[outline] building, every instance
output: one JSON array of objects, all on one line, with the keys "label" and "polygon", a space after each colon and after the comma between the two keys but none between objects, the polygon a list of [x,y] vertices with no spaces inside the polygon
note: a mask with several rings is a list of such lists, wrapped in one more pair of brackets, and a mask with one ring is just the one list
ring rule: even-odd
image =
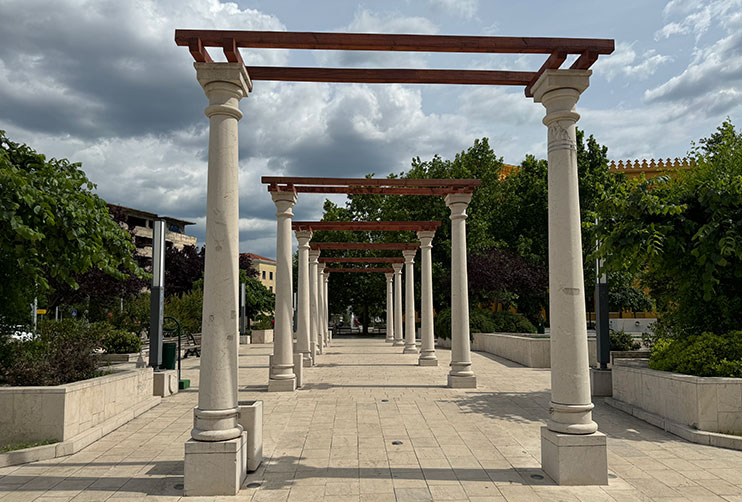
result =
[{"label": "building", "polygon": [[242,256],[246,256],[251,260],[253,269],[257,271],[258,275],[258,280],[273,293],[275,290],[275,285],[276,261],[253,253],[241,253]]},{"label": "building", "polygon": [[138,255],[152,258],[153,221],[160,219],[165,220],[166,235],[165,233],[166,246],[181,249],[186,246],[196,246],[197,237],[185,234],[186,226],[196,224],[192,222],[171,217],[162,216],[149,212],[123,206],[108,204],[110,212],[119,220],[125,222],[125,227],[133,233]]},{"label": "building", "polygon": [[630,179],[640,178],[643,175],[647,179],[667,174],[671,176],[681,171],[690,169],[694,164],[693,160],[675,158],[674,160],[668,159],[656,161],[652,158],[649,162],[646,159],[642,160],[611,161],[609,165],[609,172],[624,173]]}]

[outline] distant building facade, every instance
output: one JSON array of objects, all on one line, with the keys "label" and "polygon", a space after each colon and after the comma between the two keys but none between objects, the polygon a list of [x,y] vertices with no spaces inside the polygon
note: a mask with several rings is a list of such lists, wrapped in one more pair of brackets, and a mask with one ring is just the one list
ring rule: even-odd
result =
[{"label": "distant building facade", "polygon": [[648,161],[645,159],[641,160],[611,161],[609,165],[609,172],[620,173],[624,173],[630,179],[640,178],[642,176],[648,179],[663,175],[668,175],[672,176],[682,171],[690,169],[694,164],[693,160],[675,158],[674,160],[668,158],[656,161],[652,159]]},{"label": "distant building facade", "polygon": [[241,253],[242,256],[247,256],[251,261],[253,269],[257,271],[258,275],[257,279],[267,288],[272,292],[275,292],[275,285],[276,261],[253,253]]},{"label": "distant building facade", "polygon": [[111,204],[107,204],[112,211],[124,215],[125,227],[133,233],[138,255],[151,258],[152,254],[153,221],[159,219],[165,220],[166,236],[165,234],[166,246],[181,249],[187,246],[196,246],[197,242],[196,236],[186,235],[186,226],[195,224],[193,222],[166,216],[158,216],[157,214],[137,209]]}]

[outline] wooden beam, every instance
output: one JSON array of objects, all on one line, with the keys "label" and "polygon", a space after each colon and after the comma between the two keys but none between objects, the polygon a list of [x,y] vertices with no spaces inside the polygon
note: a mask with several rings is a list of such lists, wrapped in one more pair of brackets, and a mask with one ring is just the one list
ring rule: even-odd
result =
[{"label": "wooden beam", "polygon": [[527,85],[535,76],[535,72],[517,71],[476,70],[410,69],[366,68],[273,67],[257,66],[247,66],[246,70],[252,81],[322,82],[329,83],[422,84],[469,85]]},{"label": "wooden beam", "polygon": [[542,65],[534,77],[528,84],[525,89],[525,95],[528,97],[533,97],[532,88],[540,76],[548,69],[558,69],[566,59],[568,54],[563,51],[558,51],[552,53]]},{"label": "wooden beam", "polygon": [[319,263],[404,263],[404,257],[325,257],[319,256]]},{"label": "wooden beam", "polygon": [[321,221],[317,222],[303,221],[296,221],[292,223],[292,230],[309,230],[316,231],[320,230],[333,231],[406,231],[435,230],[440,226],[440,222],[434,221],[388,221],[384,222],[380,221],[365,222],[345,221]]},{"label": "wooden beam", "polygon": [[352,186],[356,185],[365,186],[393,186],[416,187],[459,187],[480,186],[482,182],[478,179],[425,179],[403,178],[341,178],[319,177],[287,177],[263,176],[260,183],[268,184],[309,185],[321,185]]},{"label": "wooden beam", "polygon": [[192,56],[196,62],[213,62],[213,61],[208,52],[204,46],[200,38],[192,38],[188,40],[187,45]]},{"label": "wooden beam", "polygon": [[335,273],[339,272],[346,273],[394,273],[394,268],[378,267],[356,267],[352,268],[332,267],[324,267],[324,273],[331,272]]},{"label": "wooden beam", "polygon": [[584,70],[589,69],[591,65],[597,61],[598,57],[598,52],[591,50],[585,50],[570,67],[570,69]]},{"label": "wooden beam", "polygon": [[224,38],[222,45],[225,56],[228,62],[235,62],[244,63],[235,40],[232,38]]},{"label": "wooden beam", "polygon": [[351,242],[309,242],[310,248],[316,250],[415,250],[419,248],[420,244],[418,243],[373,243]]},{"label": "wooden beam", "polygon": [[[473,188],[418,188],[394,187],[361,187],[357,186],[349,187],[335,187],[321,186],[315,187],[299,186],[295,186],[294,191],[298,193],[321,193],[344,194],[369,194],[392,195],[408,195],[431,196],[444,196],[451,193],[469,193],[473,192]],[[268,187],[268,191],[282,191],[278,188]]]},{"label": "wooden beam", "polygon": [[550,54],[556,51],[562,51],[572,54],[580,54],[587,50],[593,50],[601,54],[611,54],[614,49],[614,40],[608,39],[522,37],[427,35],[361,33],[294,32],[280,31],[182,30],[175,30],[175,41],[178,46],[188,45],[188,40],[199,37],[205,46],[221,46],[223,38],[234,38],[238,47],[292,49],[431,52],[496,53]]}]

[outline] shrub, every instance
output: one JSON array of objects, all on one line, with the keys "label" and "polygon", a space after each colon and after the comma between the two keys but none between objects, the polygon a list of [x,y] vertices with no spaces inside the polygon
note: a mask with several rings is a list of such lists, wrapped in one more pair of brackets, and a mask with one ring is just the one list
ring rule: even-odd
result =
[{"label": "shrub", "polygon": [[259,330],[268,330],[273,329],[273,324],[272,317],[262,314],[258,316],[258,320],[253,324],[252,329]]},{"label": "shrub", "polygon": [[718,335],[708,332],[675,339],[661,339],[653,346],[649,363],[651,369],[701,376],[732,377],[742,377],[742,331],[733,331],[726,334]]},{"label": "shrub", "polygon": [[635,341],[632,335],[622,330],[610,330],[609,337],[610,335],[610,351],[625,351],[636,350],[640,348],[641,344]]},{"label": "shrub", "polygon": [[52,386],[87,379],[97,376],[98,358],[94,351],[98,348],[98,339],[95,332],[86,322],[69,319],[58,321],[44,321],[40,323],[38,335],[27,341],[10,341],[5,344],[4,356],[0,362],[0,378],[9,385],[22,386]]},{"label": "shrub", "polygon": [[142,339],[137,335],[133,333],[109,327],[107,331],[99,338],[101,347],[107,354],[118,354],[135,353],[140,351],[142,344]]},{"label": "shrub", "polygon": [[[490,333],[499,332],[522,333],[536,333],[536,327],[527,319],[521,315],[507,311],[497,312],[492,312],[491,310],[475,307],[470,309],[469,317],[471,333]],[[437,337],[446,338],[450,338],[451,328],[451,309],[447,308],[438,313],[435,319],[435,332]]]},{"label": "shrub", "polygon": [[184,335],[189,333],[193,334],[201,332],[202,322],[203,298],[203,290],[199,288],[196,288],[184,294],[170,296],[165,303],[165,316],[175,317],[180,323]]}]

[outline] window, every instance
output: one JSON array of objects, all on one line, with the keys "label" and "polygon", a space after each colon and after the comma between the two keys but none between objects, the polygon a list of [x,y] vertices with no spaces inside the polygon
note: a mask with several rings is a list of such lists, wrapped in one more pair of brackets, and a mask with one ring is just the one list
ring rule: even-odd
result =
[{"label": "window", "polygon": [[270,276],[270,280],[273,280],[273,274],[272,270],[269,274]]},{"label": "window", "polygon": [[262,271],[262,279],[265,280],[266,278],[266,272],[264,271]]},{"label": "window", "polygon": [[273,286],[269,286],[269,289],[272,293],[273,291]]}]

